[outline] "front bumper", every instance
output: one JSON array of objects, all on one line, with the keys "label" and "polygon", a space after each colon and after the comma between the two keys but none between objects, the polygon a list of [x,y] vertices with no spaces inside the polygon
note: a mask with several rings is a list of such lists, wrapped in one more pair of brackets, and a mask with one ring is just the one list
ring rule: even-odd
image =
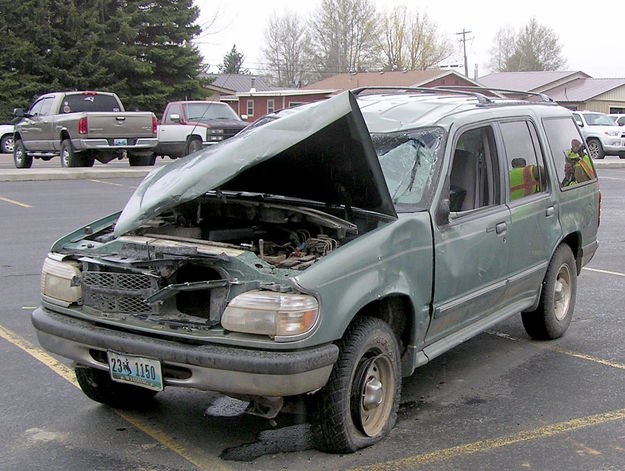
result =
[{"label": "front bumper", "polygon": [[162,363],[164,384],[168,386],[189,387],[235,395],[272,396],[290,396],[314,391],[324,386],[338,357],[338,347],[332,343],[310,349],[295,351],[263,351],[215,345],[196,345],[150,337],[94,325],[88,322],[55,313],[44,308],[39,308],[32,312],[31,319],[42,347],[49,351],[70,359],[78,364],[108,371],[108,365],[105,359],[107,350],[157,359]]}]

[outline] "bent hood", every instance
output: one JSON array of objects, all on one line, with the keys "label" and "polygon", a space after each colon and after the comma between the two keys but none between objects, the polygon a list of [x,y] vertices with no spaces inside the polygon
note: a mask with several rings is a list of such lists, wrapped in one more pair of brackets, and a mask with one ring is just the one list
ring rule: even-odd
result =
[{"label": "bent hood", "polygon": [[342,205],[374,211],[396,217],[395,210],[366,126],[353,94],[346,92],[327,100],[310,105],[297,112],[255,128],[250,128],[219,144],[155,170],[146,177],[131,197],[116,223],[115,235],[119,236],[138,227],[164,212],[213,190],[250,192],[319,201],[331,205]]}]

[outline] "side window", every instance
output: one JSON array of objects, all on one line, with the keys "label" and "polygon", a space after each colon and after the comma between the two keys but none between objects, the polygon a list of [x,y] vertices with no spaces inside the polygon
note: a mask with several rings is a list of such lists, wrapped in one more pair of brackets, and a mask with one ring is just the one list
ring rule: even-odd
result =
[{"label": "side window", "polygon": [[31,106],[31,107],[28,112],[31,116],[36,116],[40,115],[44,100],[42,99],[37,101]]},{"label": "side window", "polygon": [[531,122],[526,121],[502,122],[500,126],[506,152],[507,171],[509,178],[508,196],[511,202],[546,190],[544,162],[534,126]]},{"label": "side window", "polygon": [[549,145],[554,161],[559,182],[561,188],[569,187],[577,184],[596,179],[596,174],[591,160],[576,125],[572,119],[568,117],[550,118],[543,121]]},{"label": "side window", "polygon": [[485,126],[464,132],[457,140],[454,148],[452,166],[450,174],[450,211],[459,212],[472,210],[493,205],[500,203],[500,183],[498,162],[493,130],[491,126]]},{"label": "side window", "polygon": [[[174,124],[179,122],[181,115],[181,109],[180,105],[170,105],[167,110],[164,121],[164,124]],[[172,120],[172,115],[177,115],[179,119],[175,120]]]},{"label": "side window", "polygon": [[46,116],[51,114],[52,106],[54,102],[54,98],[47,98],[43,100],[42,106],[40,110],[40,115],[46,115]]}]

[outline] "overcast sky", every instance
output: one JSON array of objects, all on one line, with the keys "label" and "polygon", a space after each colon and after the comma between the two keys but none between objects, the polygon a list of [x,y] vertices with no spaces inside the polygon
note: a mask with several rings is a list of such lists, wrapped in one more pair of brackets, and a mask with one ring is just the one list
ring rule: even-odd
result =
[{"label": "overcast sky", "polygon": [[[460,65],[459,72],[463,72],[461,36],[455,34],[464,30],[472,32],[466,35],[469,76],[473,79],[476,63],[479,77],[488,74],[489,52],[496,32],[503,26],[511,26],[517,30],[534,16],[541,25],[549,27],[556,33],[562,46],[562,55],[568,61],[563,70],[581,70],[596,78],[616,77],[625,78],[624,46],[617,31],[621,29],[623,11],[618,2],[596,4],[596,8],[580,8],[569,2],[541,0],[525,0],[521,2],[503,2],[499,0],[487,0],[472,2],[464,0],[430,1],[416,0],[374,0],[379,12],[397,5],[407,5],[410,9],[425,13],[438,25],[439,31],[452,41],[456,51],[448,63]],[[218,66],[234,44],[245,57],[244,66],[253,73],[259,72],[263,61],[262,52],[265,28],[274,11],[279,16],[290,9],[305,19],[320,5],[321,0],[230,0],[194,0],[202,13],[197,23],[204,25],[218,12],[217,21],[196,41],[206,62],[210,65],[209,72],[218,72]]]}]

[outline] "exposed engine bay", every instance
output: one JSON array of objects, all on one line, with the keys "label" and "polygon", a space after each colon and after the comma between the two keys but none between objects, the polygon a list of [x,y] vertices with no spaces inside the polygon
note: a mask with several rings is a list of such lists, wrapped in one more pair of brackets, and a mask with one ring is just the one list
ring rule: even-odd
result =
[{"label": "exposed engine bay", "polygon": [[133,235],[148,235],[165,238],[172,237],[188,240],[209,241],[225,247],[240,249],[253,252],[263,261],[275,267],[299,270],[307,268],[342,245],[355,238],[364,230],[369,230],[373,227],[359,228],[357,224],[327,212],[305,206],[296,206],[252,200],[230,199],[214,196],[206,196],[181,205],[134,231]]}]

